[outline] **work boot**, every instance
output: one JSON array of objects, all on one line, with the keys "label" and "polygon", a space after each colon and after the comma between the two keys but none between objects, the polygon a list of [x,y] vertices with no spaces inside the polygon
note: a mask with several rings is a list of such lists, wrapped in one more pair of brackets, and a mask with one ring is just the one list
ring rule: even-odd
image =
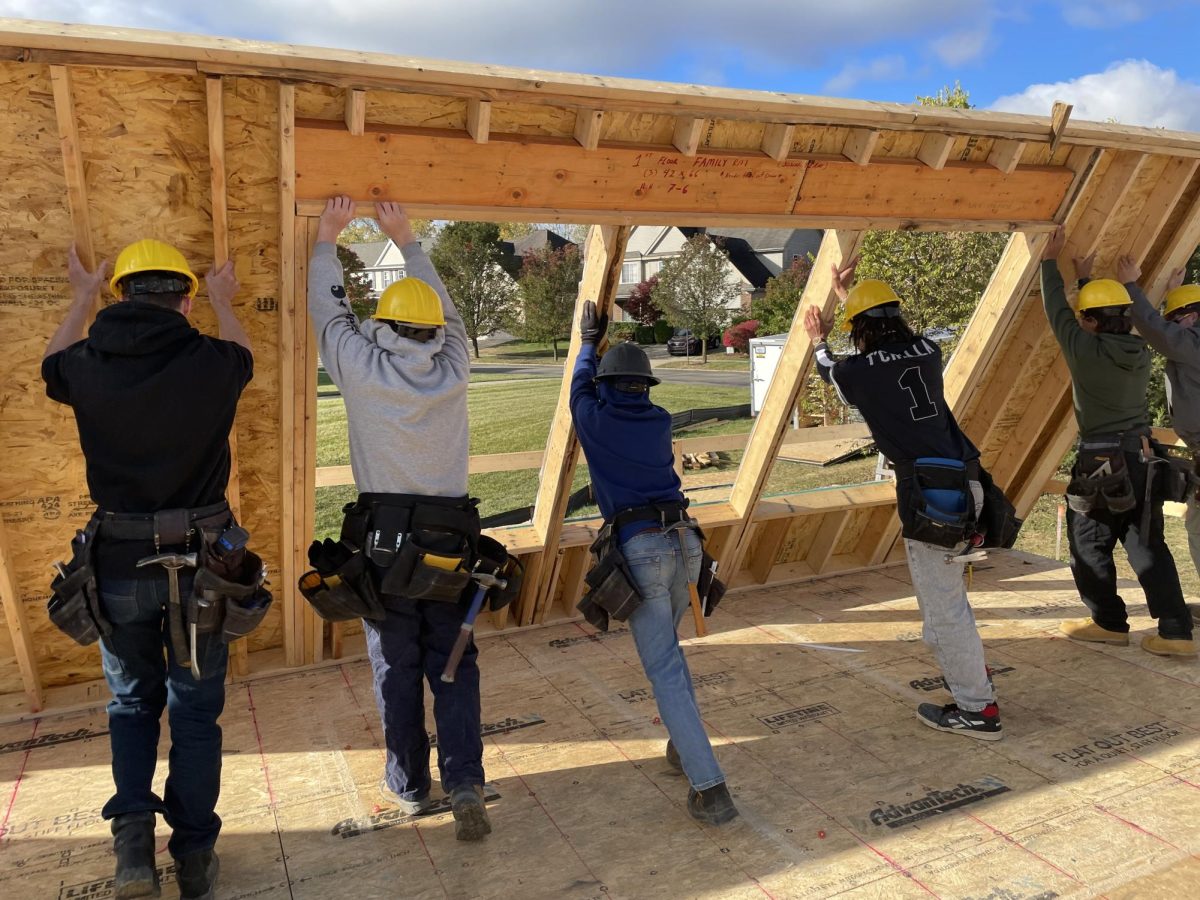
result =
[{"label": "work boot", "polygon": [[717,826],[727,823],[739,815],[724,781],[701,791],[689,788],[688,803],[688,810],[692,817],[707,824]]},{"label": "work boot", "polygon": [[1094,642],[1122,646],[1128,645],[1129,641],[1128,633],[1108,630],[1097,624],[1090,618],[1065,621],[1059,625],[1060,632],[1072,640],[1083,642]]},{"label": "work boot", "polygon": [[998,706],[993,702],[979,712],[962,710],[954,703],[941,706],[930,703],[923,703],[918,706],[918,717],[922,723],[936,730],[959,734],[983,740],[994,741],[1003,738],[1002,727],[1000,723]]},{"label": "work boot", "polygon": [[113,896],[119,900],[131,898],[156,897],[160,896],[160,882],[155,860],[155,814],[151,812],[122,814],[114,817],[111,824],[116,862]]},{"label": "work boot", "polygon": [[1197,652],[1193,638],[1167,638],[1156,634],[1144,636],[1141,642],[1141,648],[1155,655],[1167,657],[1173,656],[1184,657],[1195,657]]},{"label": "work boot", "polygon": [[667,743],[665,756],[667,764],[679,774],[683,774],[684,771],[681,760],[677,750],[670,739]]},{"label": "work boot", "polygon": [[418,816],[428,811],[433,805],[433,801],[430,797],[428,792],[417,798],[410,800],[404,799],[389,787],[384,776],[379,783],[379,792],[390,802],[398,807],[406,814],[412,816]]},{"label": "work boot", "polygon": [[474,785],[465,785],[455,788],[451,793],[451,803],[453,816],[455,820],[456,839],[462,841],[479,841],[492,831],[484,801],[484,792],[482,786]]},{"label": "work boot", "polygon": [[219,868],[219,860],[214,850],[205,850],[175,858],[175,875],[180,894],[180,900],[214,900]]}]

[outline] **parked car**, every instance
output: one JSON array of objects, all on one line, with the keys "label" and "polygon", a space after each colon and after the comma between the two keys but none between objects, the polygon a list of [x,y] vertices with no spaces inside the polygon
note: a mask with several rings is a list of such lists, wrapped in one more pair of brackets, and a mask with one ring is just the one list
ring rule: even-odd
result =
[{"label": "parked car", "polygon": [[[700,355],[702,351],[701,340],[699,336],[694,336],[689,329],[676,329],[674,335],[667,340],[667,347],[669,355]],[[714,335],[709,337],[707,343],[710,350],[719,349],[721,345],[721,335]]]}]

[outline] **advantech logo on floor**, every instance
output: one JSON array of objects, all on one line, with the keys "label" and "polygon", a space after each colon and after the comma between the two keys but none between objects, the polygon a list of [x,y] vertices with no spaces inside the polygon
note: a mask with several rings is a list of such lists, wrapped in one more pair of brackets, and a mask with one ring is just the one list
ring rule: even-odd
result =
[{"label": "advantech logo on floor", "polygon": [[[89,882],[62,886],[57,900],[108,900],[115,897],[115,886],[113,877],[109,877]],[[174,883],[174,864],[171,863],[157,868],[161,884],[166,885]]]},{"label": "advantech logo on floor", "polygon": [[1009,792],[1010,788],[994,776],[987,776],[971,783],[961,783],[951,789],[933,790],[924,796],[906,803],[895,803],[871,810],[868,816],[872,825],[898,828],[994,796]]},{"label": "advantech logo on floor", "polygon": [[[339,822],[329,831],[331,835],[346,839],[408,823],[416,820],[449,812],[451,808],[450,797],[442,797],[433,803],[430,808],[418,816],[410,815],[397,808],[390,808],[360,819],[346,819]],[[485,801],[490,802],[500,800],[500,795],[494,788],[487,786],[485,790]]]}]

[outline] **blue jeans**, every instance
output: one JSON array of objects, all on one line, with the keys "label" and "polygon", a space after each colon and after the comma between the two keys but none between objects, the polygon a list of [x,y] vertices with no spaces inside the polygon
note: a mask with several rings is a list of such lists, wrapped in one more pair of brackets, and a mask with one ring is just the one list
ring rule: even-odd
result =
[{"label": "blue jeans", "polygon": [[386,748],[385,778],[388,788],[407,801],[425,798],[431,791],[430,744],[425,724],[424,681],[428,680],[434,699],[438,763],[443,790],[449,793],[459,786],[483,785],[481,710],[476,646],[472,640],[460,661],[453,684],[441,681],[441,676],[462,624],[463,612],[458,604],[432,600],[408,600],[386,597],[387,614],[383,622],[364,620],[368,655],[373,670],[375,694],[383,726]]},{"label": "blue jeans", "polygon": [[689,528],[666,534],[656,528],[634,535],[621,547],[643,601],[628,620],[643,667],[652,686],[661,718],[679,755],[691,786],[698,792],[724,782],[725,777],[717,761],[702,722],[689,669],[676,633],[677,625],[690,606],[689,581],[694,583],[699,576],[702,554],[699,538]]},{"label": "blue jeans", "polygon": [[[101,813],[106,820],[129,813],[160,812],[172,830],[168,848],[175,858],[214,847],[222,823],[215,810],[220,788],[222,733],[217,721],[224,707],[227,646],[215,635],[198,646],[202,679],[194,679],[191,669],[179,666],[173,656],[167,622],[168,578],[165,572],[147,579],[101,579],[99,586],[103,611],[113,627],[110,635],[100,639],[104,673],[113,698],[108,706],[113,778],[117,789]],[[161,715],[166,707],[171,735],[168,775],[162,799],[153,792],[152,783],[156,767]],[[185,601],[191,591],[192,575],[180,572],[180,592]]]}]

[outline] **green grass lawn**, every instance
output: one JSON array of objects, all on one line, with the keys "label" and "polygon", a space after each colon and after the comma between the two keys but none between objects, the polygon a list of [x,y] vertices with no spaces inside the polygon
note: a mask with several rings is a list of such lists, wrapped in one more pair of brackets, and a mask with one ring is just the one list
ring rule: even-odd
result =
[{"label": "green grass lawn", "polygon": [[479,362],[500,362],[538,364],[562,364],[565,358],[570,339],[564,339],[558,342],[557,360],[555,360],[552,345],[548,342],[533,342],[517,340],[494,346],[481,346]]},{"label": "green grass lawn", "polygon": [[701,363],[700,357],[671,357],[667,360],[656,362],[655,368],[692,368],[702,371],[750,371],[750,360],[748,356],[740,354],[728,355],[721,352],[711,351],[707,363]]}]

